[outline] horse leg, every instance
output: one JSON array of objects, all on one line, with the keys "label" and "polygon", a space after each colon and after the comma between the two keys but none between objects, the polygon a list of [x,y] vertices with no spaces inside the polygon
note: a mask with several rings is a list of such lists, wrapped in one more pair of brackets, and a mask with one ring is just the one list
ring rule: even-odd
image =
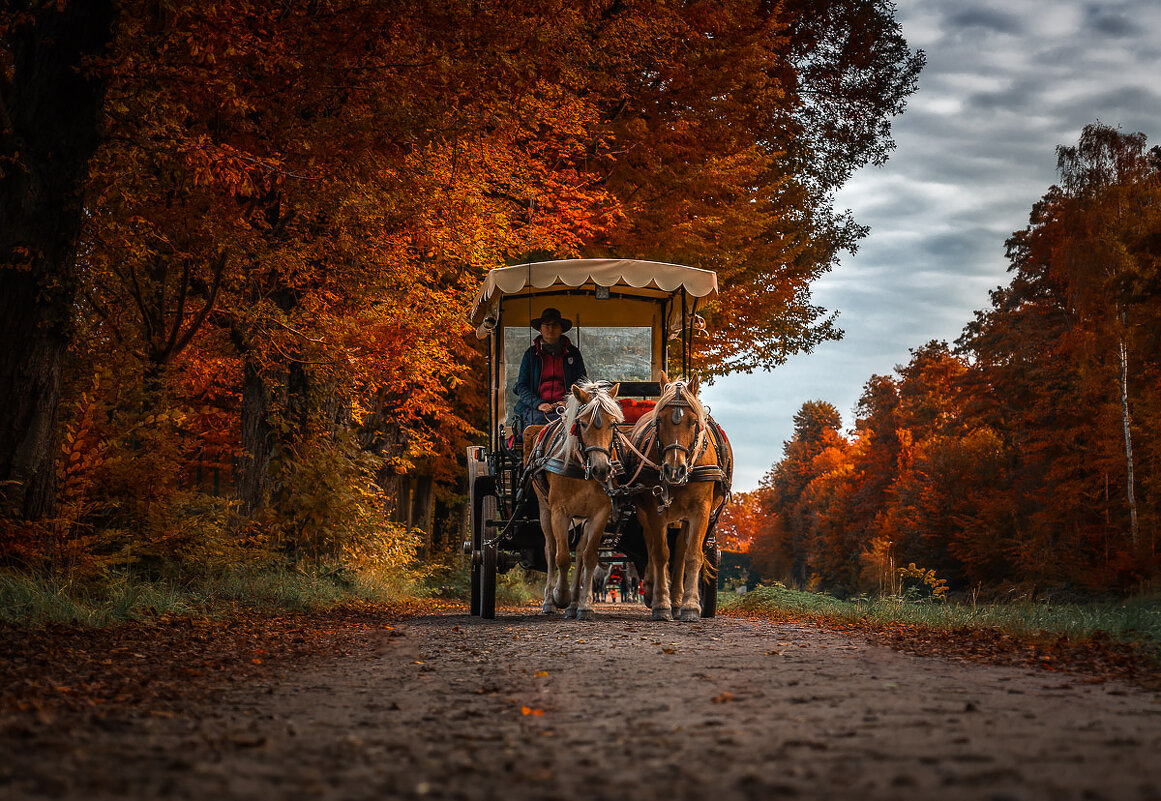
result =
[{"label": "horse leg", "polygon": [[647,571],[650,575],[652,619],[657,620],[672,620],[672,612],[670,606],[670,598],[668,573],[669,551],[665,519],[654,517],[646,526],[646,538],[649,555],[649,564]]},{"label": "horse leg", "polygon": [[576,559],[574,560],[571,585],[571,603],[569,607],[566,611],[566,617],[571,618],[576,618],[582,585],[582,570],[580,558],[585,529],[583,522],[576,548]]},{"label": "horse leg", "polygon": [[586,521],[584,534],[578,545],[575,571],[580,575],[580,590],[578,596],[577,620],[591,620],[594,616],[592,605],[592,584],[599,558],[599,548],[611,510],[606,510],[598,513]]},{"label": "horse leg", "polygon": [[709,504],[702,504],[691,515],[687,523],[688,528],[684,531],[685,549],[683,565],[679,564],[677,569],[683,569],[685,586],[681,602],[680,620],[686,622],[700,620],[700,574],[704,560],[704,542],[709,520]]},{"label": "horse leg", "polygon": [[540,525],[545,538],[545,551],[547,575],[544,591],[542,614],[551,615],[555,612],[552,596],[552,590],[555,578],[556,566],[555,560],[556,548],[556,543],[549,506],[546,498],[540,497]]},{"label": "horse leg", "polygon": [[555,538],[555,560],[556,572],[553,598],[555,605],[559,608],[566,608],[566,614],[573,609],[569,606],[572,601],[568,585],[569,569],[571,563],[568,539],[569,526],[571,519],[558,504],[551,509],[552,528]]},{"label": "horse leg", "polygon": [[[684,594],[685,578],[683,567],[687,551],[685,535],[688,523],[683,520],[681,525],[677,530],[669,566],[669,582],[671,613],[676,620],[682,610],[680,605]],[[668,530],[666,536],[668,542]]]}]

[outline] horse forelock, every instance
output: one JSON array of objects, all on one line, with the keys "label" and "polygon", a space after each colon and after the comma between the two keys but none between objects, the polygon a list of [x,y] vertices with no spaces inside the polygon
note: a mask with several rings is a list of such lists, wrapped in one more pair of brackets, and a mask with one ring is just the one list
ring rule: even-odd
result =
[{"label": "horse forelock", "polygon": [[563,459],[567,465],[578,449],[579,439],[573,432],[579,420],[590,420],[592,415],[597,413],[601,414],[604,424],[624,423],[624,414],[616,400],[607,393],[611,385],[606,382],[594,382],[583,380],[575,384],[591,399],[586,403],[582,403],[571,391],[567,396],[563,424],[565,429],[564,450]]},{"label": "horse forelock", "polygon": [[673,404],[681,404],[688,405],[692,411],[704,425],[706,418],[705,407],[697,396],[689,390],[687,379],[679,378],[664,386],[654,409],[655,414],[660,414],[663,409]]}]

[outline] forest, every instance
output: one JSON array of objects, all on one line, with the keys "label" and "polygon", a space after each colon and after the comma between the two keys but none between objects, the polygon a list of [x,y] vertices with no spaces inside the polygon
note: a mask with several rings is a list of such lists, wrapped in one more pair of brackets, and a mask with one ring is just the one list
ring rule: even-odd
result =
[{"label": "forest", "polygon": [[794,435],[755,491],[744,495],[730,512],[729,542],[747,551],[760,577],[840,594],[911,592],[930,599],[955,591],[993,596],[1014,592],[1086,597],[1156,589],[1161,512],[1161,226],[1161,148],[1148,149],[1146,137],[1097,123],[1087,126],[1076,144],[1058,146],[1058,180],[1033,208],[1027,225],[1005,243],[1011,281],[990,293],[990,307],[976,312],[953,344],[936,340],[912,349],[909,363],[866,380],[852,431],[843,433],[839,411],[824,399],[805,402],[795,416]]},{"label": "forest", "polygon": [[915,90],[925,55],[907,47],[888,0],[667,2],[658,1],[336,0],[273,4],[251,0],[17,0],[0,15],[0,568],[84,579],[126,575],[182,578],[247,567],[324,563],[371,569],[447,552],[461,540],[464,446],[482,440],[481,356],[467,324],[467,304],[486,270],[531,258],[617,255],[671,261],[717,270],[722,288],[697,369],[707,375],[769,368],[840,334],[833,312],[813,302],[810,287],[868,232],[832,201],[854,170],[884,161],[892,151],[891,122]]}]

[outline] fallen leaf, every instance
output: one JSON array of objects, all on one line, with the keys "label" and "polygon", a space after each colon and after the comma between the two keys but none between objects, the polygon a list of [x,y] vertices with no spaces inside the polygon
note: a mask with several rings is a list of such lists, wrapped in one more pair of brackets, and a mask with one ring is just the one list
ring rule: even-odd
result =
[{"label": "fallen leaf", "polygon": [[727,691],[724,691],[712,699],[712,703],[719,704],[733,701],[735,698],[734,694]]}]

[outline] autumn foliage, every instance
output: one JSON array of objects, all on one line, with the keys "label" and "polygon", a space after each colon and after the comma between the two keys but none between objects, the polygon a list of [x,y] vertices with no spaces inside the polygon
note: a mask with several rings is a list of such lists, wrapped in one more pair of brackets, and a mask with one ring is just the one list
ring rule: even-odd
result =
[{"label": "autumn foliage", "polygon": [[[64,565],[95,572],[121,564],[157,572],[290,557],[396,561],[416,543],[407,529],[420,525],[432,549],[458,540],[459,453],[479,433],[481,359],[465,322],[469,298],[486,270],[529,255],[646,257],[717,269],[725,289],[702,368],[719,372],[768,366],[837,333],[830,312],[811,303],[809,287],[865,230],[831,207],[832,194],[862,164],[882,162],[891,148],[890,121],[913,90],[924,57],[908,50],[886,1],[780,3],[542,2],[269,3],[248,1],[95,4],[23,0],[0,12],[0,111],[0,283],[5,353],[0,362],[0,482],[4,520],[0,548],[8,563]],[[28,174],[70,202],[49,209],[50,225],[27,224]],[[48,129],[73,147],[66,174],[36,144]],[[60,60],[60,74],[35,69]]]},{"label": "autumn foliage", "polygon": [[874,376],[866,383],[852,434],[842,434],[838,412],[827,402],[807,402],[796,417],[795,435],[758,490],[746,499],[762,523],[749,545],[753,563],[766,576],[848,592],[886,590],[911,562],[947,581],[953,589],[1024,587],[1092,593],[1136,589],[1157,577],[1161,511],[1161,295],[1161,160],[1156,149],[1146,150],[1145,137],[1092,124],[1076,146],[1059,148],[1060,180],[1033,209],[1028,226],[1008,240],[1011,282],[991,293],[991,308],[978,312],[953,347],[936,341],[913,350],[911,360],[890,376]]}]

